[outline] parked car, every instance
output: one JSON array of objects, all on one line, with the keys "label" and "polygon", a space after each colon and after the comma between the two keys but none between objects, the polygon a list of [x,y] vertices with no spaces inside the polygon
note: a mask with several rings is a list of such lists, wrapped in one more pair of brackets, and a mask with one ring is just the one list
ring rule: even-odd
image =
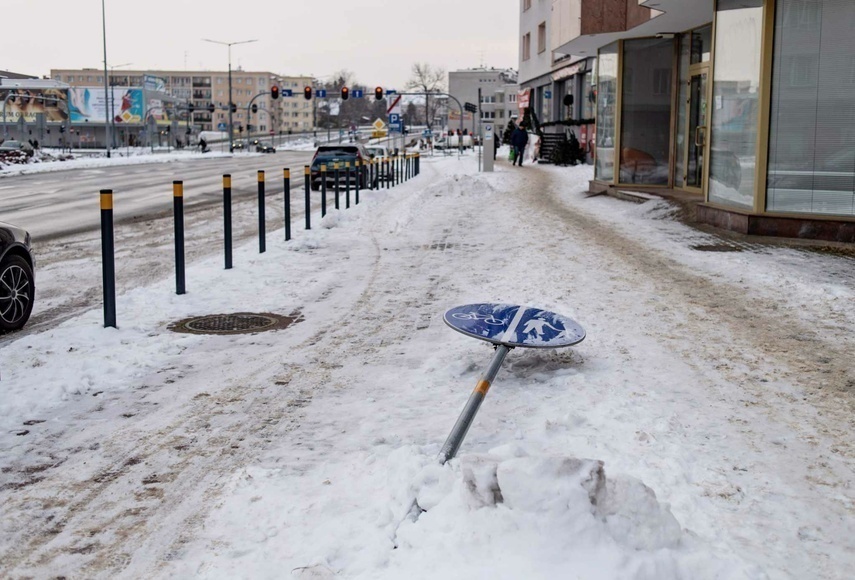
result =
[{"label": "parked car", "polygon": [[[372,159],[375,158],[382,159],[388,157],[392,154],[386,146],[372,146],[366,148]],[[379,173],[377,177],[379,181],[384,181],[392,179],[392,171],[390,168],[388,171]]]},{"label": "parked car", "polygon": [[[360,169],[358,173],[352,168],[349,181],[352,186],[356,185],[358,178],[361,188],[368,188],[368,173],[364,164],[371,158],[364,146],[358,143],[351,144],[323,145],[317,148],[311,164],[311,190],[318,191],[321,187],[321,165],[327,165],[326,181],[328,189],[335,186],[334,164],[339,163],[341,168],[345,162],[349,162],[353,168],[357,159],[360,163]],[[339,186],[343,186],[348,180],[346,171],[340,169],[339,176]]]},{"label": "parked car", "polygon": [[32,157],[34,153],[34,148],[29,143],[15,140],[4,140],[0,146],[0,159],[10,155],[14,155],[17,156],[23,153],[27,157]]},{"label": "parked car", "polygon": [[17,330],[23,327],[29,318],[33,307],[35,295],[34,268],[35,264],[29,233],[18,227],[0,222],[0,334]]},{"label": "parked car", "polygon": [[256,152],[267,153],[275,153],[276,150],[271,143],[267,142],[255,141],[255,148]]}]

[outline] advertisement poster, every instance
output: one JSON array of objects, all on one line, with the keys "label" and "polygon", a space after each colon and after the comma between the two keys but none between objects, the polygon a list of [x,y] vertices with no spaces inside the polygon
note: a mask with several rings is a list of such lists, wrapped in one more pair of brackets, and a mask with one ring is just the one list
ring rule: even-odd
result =
[{"label": "advertisement poster", "polygon": [[22,117],[26,123],[35,123],[39,114],[44,114],[46,122],[59,122],[68,121],[66,89],[30,89],[16,88],[0,90],[0,122],[3,117],[3,105],[5,101],[5,121],[10,124],[17,123]]},{"label": "advertisement poster", "polygon": [[113,87],[111,103],[105,103],[105,91],[101,88],[89,87],[69,88],[69,95],[72,123],[104,123],[108,117],[107,110],[111,110],[109,117],[117,124],[141,124],[143,119],[143,94],[141,89]]},{"label": "advertisement poster", "polygon": [[174,121],[186,122],[187,118],[187,114],[185,109],[177,108],[175,102],[171,100],[166,100],[152,97],[148,99],[147,115],[149,119],[153,119],[158,126],[169,125]]}]

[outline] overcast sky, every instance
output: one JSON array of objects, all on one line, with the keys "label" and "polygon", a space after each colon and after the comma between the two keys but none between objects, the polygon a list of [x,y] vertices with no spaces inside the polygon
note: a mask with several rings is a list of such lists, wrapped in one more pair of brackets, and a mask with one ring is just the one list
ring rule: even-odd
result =
[{"label": "overcast sky", "polygon": [[[259,42],[232,47],[232,66],[284,74],[305,74],[323,78],[341,69],[352,70],[360,83],[402,89],[414,61],[426,62],[449,70],[485,66],[517,68],[519,0],[248,0],[106,0],[108,64],[132,63],[132,69],[227,69],[227,48],[201,41],[206,38],[228,42],[255,39]],[[101,0],[0,0],[3,28],[0,38],[0,70],[37,75],[49,75],[51,68],[103,68]]]}]

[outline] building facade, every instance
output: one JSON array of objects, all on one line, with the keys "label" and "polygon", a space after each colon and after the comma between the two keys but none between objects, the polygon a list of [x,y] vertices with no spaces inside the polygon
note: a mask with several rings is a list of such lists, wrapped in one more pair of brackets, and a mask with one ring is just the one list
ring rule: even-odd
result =
[{"label": "building facade", "polygon": [[593,120],[595,116],[594,78],[596,65],[596,52],[570,52],[563,46],[580,35],[581,0],[520,0],[519,105],[521,119],[523,110],[527,108],[533,113],[535,123],[543,127],[545,133],[558,134],[574,132],[585,149],[589,149],[589,135],[593,133]]},{"label": "building facade", "polygon": [[[516,100],[518,87],[516,71],[510,69],[477,68],[449,72],[448,93],[463,103],[479,104],[479,90],[481,91],[480,120],[493,122],[497,131],[501,131],[510,119],[517,116]],[[448,129],[455,129],[459,127],[459,113],[453,105],[449,112]],[[464,127],[472,130],[474,125],[477,131],[478,114],[464,113]]]},{"label": "building facade", "polygon": [[[238,68],[232,71],[232,98],[238,110],[232,115],[236,132],[249,128],[256,133],[284,133],[310,131],[314,122],[312,102],[303,97],[303,87],[312,84],[312,78],[305,76],[283,76],[268,72],[256,72],[244,71]],[[183,103],[192,103],[194,109],[190,123],[194,132],[226,130],[228,119],[228,71],[200,71],[126,70],[111,70],[107,84],[114,87],[137,87],[166,94]],[[95,69],[52,69],[50,78],[66,83],[72,87],[92,87],[93,91],[104,86],[103,71]],[[290,97],[282,96],[275,102],[268,94],[252,99],[260,93],[267,92],[275,85],[294,94]],[[248,109],[251,101],[258,109],[255,115]],[[207,108],[213,103],[216,108],[212,114]]]},{"label": "building facade", "polygon": [[[855,242],[855,34],[855,3],[848,0],[666,0],[610,3],[599,0],[581,0],[580,34],[559,47],[561,53],[598,53],[595,180],[591,187],[674,188],[701,198],[698,214],[701,221],[747,233]],[[647,3],[655,4],[658,10],[643,14]],[[607,4],[616,10],[603,11]]]}]

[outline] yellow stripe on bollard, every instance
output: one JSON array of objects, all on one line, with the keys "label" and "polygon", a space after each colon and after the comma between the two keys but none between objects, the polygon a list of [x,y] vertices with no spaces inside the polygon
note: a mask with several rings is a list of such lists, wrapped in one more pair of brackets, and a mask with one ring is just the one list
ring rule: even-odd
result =
[{"label": "yellow stripe on bollard", "polygon": [[305,166],[304,169],[304,175],[309,175],[310,173],[310,168],[309,166]]},{"label": "yellow stripe on bollard", "polygon": [[284,169],[283,170],[283,175],[285,179],[290,179],[290,169],[286,168]]},{"label": "yellow stripe on bollard", "polygon": [[112,192],[104,193],[106,192],[100,192],[100,210],[113,210],[113,196]]},{"label": "yellow stripe on bollard", "polygon": [[476,386],[475,391],[481,394],[482,396],[486,395],[491,385],[488,381],[484,380],[480,380]]},{"label": "yellow stripe on bollard", "polygon": [[323,174],[324,173],[327,171],[327,167],[326,164],[322,164],[320,170]]},{"label": "yellow stripe on bollard", "polygon": [[173,191],[174,197],[183,197],[183,182],[179,181],[174,181],[173,184]]},{"label": "yellow stripe on bollard", "polygon": [[257,176],[258,182],[264,182],[265,180],[265,171],[263,170],[258,170],[257,172]]},{"label": "yellow stripe on bollard", "polygon": [[226,188],[231,188],[231,176],[229,175],[224,175],[223,178],[223,187]]}]

